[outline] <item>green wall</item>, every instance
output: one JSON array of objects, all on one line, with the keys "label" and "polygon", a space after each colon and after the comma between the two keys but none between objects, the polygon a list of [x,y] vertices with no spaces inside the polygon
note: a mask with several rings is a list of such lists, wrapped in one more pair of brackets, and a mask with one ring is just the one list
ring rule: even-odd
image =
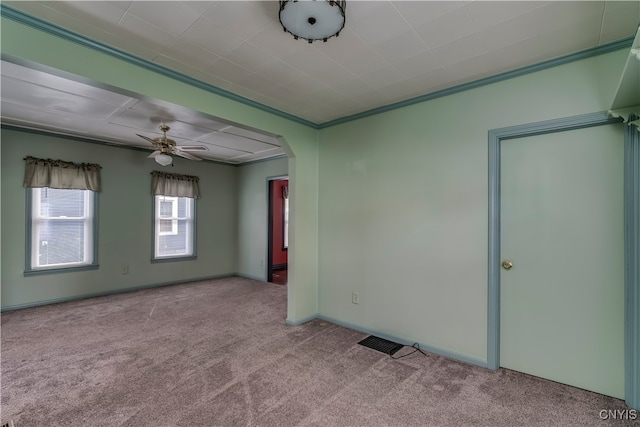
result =
[{"label": "green wall", "polygon": [[[480,364],[486,362],[487,346],[488,170],[487,133],[491,129],[606,110],[610,104],[627,55],[626,50],[609,53],[321,130],[319,168],[319,313],[327,319],[423,344]],[[352,291],[360,292],[360,305],[351,304]]]},{"label": "green wall", "polygon": [[[234,274],[237,248],[238,200],[237,182],[238,168],[231,166],[175,159],[171,172],[194,175],[200,178],[201,197],[196,201],[197,260],[151,263],[152,247],[152,219],[151,170],[167,170],[147,158],[148,153],[27,132],[3,129],[1,150],[2,248],[2,305],[10,307],[163,283]],[[101,175],[103,187],[98,199],[98,253],[99,269],[95,270],[24,277],[25,255],[25,190],[22,186],[24,171],[24,157],[29,156],[77,162],[97,163],[102,166]],[[121,273],[123,264],[129,265],[129,273],[125,275]]]},{"label": "green wall", "polygon": [[317,236],[318,215],[317,204],[318,179],[317,170],[318,131],[303,125],[160,74],[150,71],[144,67],[70,40],[56,37],[39,30],[3,17],[1,21],[2,53],[10,58],[57,73],[63,72],[70,77],[100,85],[107,85],[180,105],[240,124],[269,132],[280,136],[288,152],[289,158],[289,175],[292,182],[290,186],[293,214],[291,220],[292,234],[290,238],[290,251],[296,267],[290,270],[288,293],[289,302],[288,319],[294,322],[315,315],[317,311]]},{"label": "green wall", "polygon": [[[608,109],[628,53],[624,49],[339,125],[319,131],[155,73],[137,65],[3,18],[2,23],[2,52],[13,57],[65,71],[97,83],[106,84],[191,108],[211,115],[280,135],[289,153],[288,169],[292,205],[288,321],[294,323],[319,315],[346,325],[418,342],[480,364],[486,360],[487,322],[487,131],[492,129]],[[252,229],[258,220],[249,210],[262,208],[251,193],[272,171],[238,168],[237,272],[252,276],[262,272],[254,256],[265,251],[261,235],[252,243]],[[3,172],[2,221],[7,222],[4,176]],[[360,305],[351,304],[351,291],[360,292]],[[3,276],[7,257],[3,234],[2,262]],[[2,162],[7,163],[3,147]]]},{"label": "green wall", "polygon": [[271,161],[255,163],[239,167],[238,185],[239,193],[239,214],[237,270],[238,274],[260,280],[266,280],[267,270],[267,246],[268,213],[267,178],[288,175],[288,161],[285,157]]}]

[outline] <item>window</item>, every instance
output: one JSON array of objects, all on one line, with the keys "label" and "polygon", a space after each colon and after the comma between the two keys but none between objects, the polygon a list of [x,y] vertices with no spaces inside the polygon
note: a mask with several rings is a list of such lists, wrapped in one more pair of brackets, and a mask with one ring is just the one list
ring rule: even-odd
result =
[{"label": "window", "polygon": [[176,197],[165,196],[158,200],[159,218],[159,225],[158,232],[160,236],[167,235],[178,235],[178,198]]},{"label": "window", "polygon": [[155,218],[154,225],[154,260],[175,258],[192,257],[195,255],[194,245],[195,227],[194,215],[195,211],[195,199],[188,197],[176,197],[172,196],[156,195],[154,198],[154,214]]},{"label": "window", "polygon": [[27,267],[25,273],[58,269],[92,266],[97,267],[96,247],[95,242],[96,219],[94,213],[94,207],[96,200],[96,193],[90,190],[58,189],[44,187],[28,189],[29,212],[31,216],[28,240],[30,244],[30,256],[27,260]]}]

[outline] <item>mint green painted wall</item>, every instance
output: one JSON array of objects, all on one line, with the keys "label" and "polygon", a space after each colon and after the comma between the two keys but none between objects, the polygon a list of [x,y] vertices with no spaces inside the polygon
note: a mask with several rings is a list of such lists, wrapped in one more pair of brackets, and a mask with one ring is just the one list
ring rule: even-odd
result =
[{"label": "mint green painted wall", "polygon": [[46,33],[2,17],[1,23],[2,49],[3,54],[70,73],[92,82],[108,85],[177,104],[221,118],[276,134],[281,136],[289,151],[289,175],[291,180],[292,208],[290,247],[291,262],[296,266],[289,271],[289,299],[288,318],[295,321],[316,314],[317,300],[317,244],[318,234],[317,183],[318,131],[286,119],[183,83],[98,51]]},{"label": "mint green painted wall", "polygon": [[275,160],[250,164],[238,168],[239,209],[238,246],[238,265],[237,272],[242,275],[266,281],[267,269],[268,196],[267,177],[288,176],[288,158],[282,158]]},{"label": "mint green painted wall", "polygon": [[[492,129],[604,110],[609,106],[627,55],[625,50],[595,57],[321,130],[319,164],[319,313],[327,318],[431,346],[472,359],[486,360],[487,326],[487,259],[488,187],[487,132]],[[360,292],[360,305],[351,304],[351,291]]]},{"label": "mint green painted wall", "polygon": [[[294,322],[316,314],[361,327],[420,342],[482,360],[486,359],[487,229],[487,130],[608,109],[628,52],[619,51],[318,131],[185,84],[90,49],[2,18],[2,53],[65,71],[99,82],[161,99],[282,136],[289,150],[289,173],[292,202],[288,320]],[[246,244],[250,239],[242,235],[237,252],[240,259],[260,250]],[[238,233],[246,233],[252,219],[240,212]],[[238,260],[237,269],[250,272],[254,259]],[[360,291],[361,304],[351,305],[351,291]]]},{"label": "mint green painted wall", "polygon": [[[178,158],[174,159],[174,167],[164,168],[147,158],[148,153],[25,132],[4,129],[1,134],[2,142],[1,150],[2,250],[1,290],[3,306],[17,306],[45,301],[119,290],[141,286],[235,273],[237,245],[237,168],[232,166],[194,162]],[[23,158],[28,155],[43,158],[63,159],[67,161],[97,163],[102,166],[101,174],[103,189],[99,195],[98,270],[24,277],[25,255],[25,190],[22,186],[24,171]],[[151,264],[152,222],[151,170],[162,170],[199,176],[201,196],[197,201],[197,260]],[[124,263],[129,264],[129,275],[120,274]]]}]

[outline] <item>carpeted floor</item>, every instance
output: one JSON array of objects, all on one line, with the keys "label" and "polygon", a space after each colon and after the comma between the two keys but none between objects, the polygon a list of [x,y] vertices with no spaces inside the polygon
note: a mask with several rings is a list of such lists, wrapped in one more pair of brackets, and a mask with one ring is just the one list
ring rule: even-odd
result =
[{"label": "carpeted floor", "polygon": [[[626,410],[623,401],[503,369],[492,371],[435,355],[417,354],[398,360],[357,344],[366,334],[317,320],[296,327],[286,326],[286,287],[242,278],[230,278],[173,286],[2,313],[1,384],[2,424],[13,418],[16,426],[442,426],[616,426],[639,425],[638,420],[601,420],[600,410]],[[412,348],[404,347],[395,356],[409,352]]]}]

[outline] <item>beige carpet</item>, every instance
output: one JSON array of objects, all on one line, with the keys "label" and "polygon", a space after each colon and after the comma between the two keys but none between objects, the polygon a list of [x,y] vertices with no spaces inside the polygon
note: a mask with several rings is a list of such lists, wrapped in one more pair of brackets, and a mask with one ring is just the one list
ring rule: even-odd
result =
[{"label": "beige carpet", "polygon": [[[15,426],[405,426],[569,426],[638,425],[638,421],[600,420],[599,411],[627,409],[622,401],[507,370],[492,371],[433,355],[417,354],[398,360],[357,344],[366,334],[318,320],[296,327],[286,326],[286,287],[240,278],[230,278],[186,284],[2,313],[1,383],[2,423],[14,420]],[[405,346],[396,356],[412,350]]]}]

